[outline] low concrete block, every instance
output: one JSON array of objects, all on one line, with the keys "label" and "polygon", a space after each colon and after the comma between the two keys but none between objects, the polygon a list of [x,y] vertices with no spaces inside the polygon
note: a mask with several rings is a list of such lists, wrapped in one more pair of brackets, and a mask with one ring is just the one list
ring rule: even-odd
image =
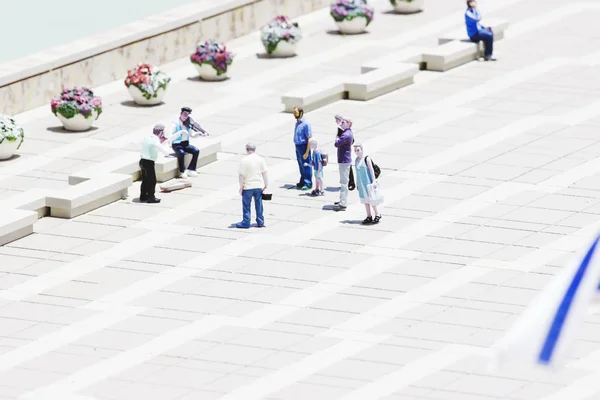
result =
[{"label": "low concrete block", "polygon": [[388,67],[395,64],[404,63],[411,63],[420,64],[422,61],[422,54],[428,50],[427,48],[418,46],[409,46],[402,49],[391,53],[391,54],[365,62],[361,67],[361,73],[364,74],[379,69]]},{"label": "low concrete block", "polygon": [[30,211],[15,209],[3,209],[3,211],[0,215],[0,246],[27,236],[33,233],[33,225],[38,219],[38,213],[34,211]]},{"label": "low concrete block", "polygon": [[[509,22],[505,20],[495,19],[487,19],[482,21],[482,25],[487,27],[491,27],[494,33],[494,37],[495,41],[501,40],[504,38],[505,32],[508,28]],[[462,41],[471,42],[467,35],[466,28],[462,28],[447,32],[443,34],[438,38],[439,45],[447,43],[451,41]]]},{"label": "low concrete block", "polygon": [[344,99],[346,95],[344,83],[344,77],[336,76],[324,79],[315,83],[300,87],[282,96],[281,100],[285,107],[285,112],[292,112],[294,107],[302,108],[306,112],[316,109],[339,100]]},{"label": "low concrete block", "polygon": [[436,71],[443,72],[477,59],[479,56],[479,49],[476,43],[457,41],[451,41],[423,54],[423,61],[426,65],[426,69],[430,71]]},{"label": "low concrete block", "polygon": [[98,163],[88,168],[70,175],[68,179],[69,185],[76,185],[107,173],[117,173],[131,175],[133,181],[140,179],[140,170],[139,163],[140,157],[139,152],[123,152],[114,157]]},{"label": "low concrete block", "polygon": [[[208,139],[201,139],[199,143],[193,143],[200,151],[200,153],[196,167],[199,168],[217,160],[218,152],[221,152],[221,144],[219,141]],[[156,174],[158,182],[165,182],[178,176],[179,171],[178,168],[177,158],[173,154],[173,156],[159,158],[155,165]],[[186,168],[190,164],[192,157],[189,153],[185,157],[185,162]]]},{"label": "low concrete block", "polygon": [[49,215],[49,210],[46,204],[46,197],[52,193],[52,191],[47,189],[39,189],[33,188],[0,201],[0,209],[16,209],[28,211],[33,211],[37,213],[39,218]]},{"label": "low concrete block", "polygon": [[70,219],[108,204],[123,198],[127,196],[127,189],[132,185],[132,180],[131,175],[107,173],[88,180],[82,183],[70,187],[56,194],[46,197],[46,203],[50,210],[50,216]]},{"label": "low concrete block", "polygon": [[418,73],[419,69],[416,64],[401,63],[398,63],[350,78],[345,84],[345,88],[348,93],[348,98],[352,100],[361,100],[366,101],[394,90],[414,83],[414,76]]}]

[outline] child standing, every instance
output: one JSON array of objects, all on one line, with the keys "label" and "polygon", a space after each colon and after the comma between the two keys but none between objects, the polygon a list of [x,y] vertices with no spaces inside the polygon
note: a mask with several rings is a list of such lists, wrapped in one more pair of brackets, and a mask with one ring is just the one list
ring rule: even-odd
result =
[{"label": "child standing", "polygon": [[309,141],[309,145],[312,152],[312,166],[315,183],[315,190],[311,191],[311,195],[315,196],[319,196],[324,195],[323,184],[323,168],[326,163],[327,155],[322,153],[318,146],[318,142],[313,137]]}]

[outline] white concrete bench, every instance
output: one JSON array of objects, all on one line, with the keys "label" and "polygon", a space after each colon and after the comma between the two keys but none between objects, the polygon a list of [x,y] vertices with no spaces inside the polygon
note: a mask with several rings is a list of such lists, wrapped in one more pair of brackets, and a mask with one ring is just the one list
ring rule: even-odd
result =
[{"label": "white concrete bench", "polygon": [[394,90],[414,83],[414,76],[418,73],[419,69],[418,65],[405,63],[396,63],[373,71],[350,78],[345,83],[345,88],[348,93],[348,98],[352,100],[359,100],[366,101]]},{"label": "white concrete bench", "polygon": [[301,108],[306,112],[313,110],[334,102],[345,98],[346,94],[344,84],[344,78],[339,76],[333,76],[315,83],[299,87],[283,95],[281,100],[285,107],[285,112],[292,112],[295,107]]},{"label": "white concrete bench", "polygon": [[139,152],[133,152],[124,152],[108,159],[97,163],[90,167],[70,175],[68,179],[69,185],[76,185],[96,177],[109,173],[119,173],[133,176],[132,180],[138,180],[140,177],[140,171],[139,164],[140,156]]},{"label": "white concrete bench", "polygon": [[46,198],[46,204],[50,209],[50,216],[62,218],[72,218],[126,197],[128,188],[132,185],[132,179],[130,175],[109,173],[106,173],[65,189]]},{"label": "white concrete bench", "polygon": [[[192,144],[200,150],[200,154],[196,166],[198,168],[213,162],[217,160],[218,152],[221,152],[221,142],[216,139],[206,138],[199,138]],[[175,155],[167,157],[162,157],[158,159],[155,165],[156,174],[158,182],[165,182],[178,176],[178,166],[177,159]],[[185,160],[185,165],[188,166],[192,159],[192,155],[186,153]]]},{"label": "white concrete bench", "polygon": [[14,195],[4,200],[0,201],[0,209],[6,210],[7,209],[16,209],[28,211],[33,211],[37,213],[39,218],[49,215],[49,210],[46,204],[46,197],[53,192],[47,189],[40,189],[34,188]]},{"label": "white concrete bench", "polygon": [[[490,19],[482,21],[482,25],[488,27],[488,26],[492,28],[494,35],[494,40],[497,41],[503,39],[505,32],[509,25],[508,21],[496,19]],[[462,29],[458,29],[442,34],[438,39],[439,45],[447,43],[451,41],[460,41],[471,42],[467,35],[466,28],[463,27]]]},{"label": "white concrete bench", "polygon": [[[113,173],[129,175],[132,177],[132,181],[136,181],[140,179],[140,170],[139,163],[140,157],[139,152],[124,152],[114,157],[98,163],[86,169],[73,174],[69,176],[69,185],[76,185],[96,177],[109,173]],[[216,139],[206,138],[193,139],[193,143],[200,151],[197,168],[216,161],[218,152],[221,151],[221,145]],[[160,156],[156,163],[157,182],[162,182],[171,179],[177,175],[177,161],[174,154],[170,157],[164,157]],[[191,161],[191,154],[186,155],[186,167]]]},{"label": "white concrete bench", "polygon": [[420,64],[422,61],[422,54],[428,50],[427,48],[418,46],[409,46],[397,51],[395,51],[388,55],[365,62],[361,67],[361,73],[367,73],[378,69],[385,68],[393,64],[404,63],[413,63]]},{"label": "white concrete bench", "polygon": [[439,46],[433,50],[423,54],[423,61],[426,65],[426,69],[430,71],[436,71],[443,72],[456,67],[478,59],[480,51],[477,44],[470,42],[452,41]]},{"label": "white concrete bench", "polygon": [[33,225],[38,219],[38,212],[15,209],[3,209],[3,211],[0,215],[0,246],[1,246],[29,235],[33,233]]}]

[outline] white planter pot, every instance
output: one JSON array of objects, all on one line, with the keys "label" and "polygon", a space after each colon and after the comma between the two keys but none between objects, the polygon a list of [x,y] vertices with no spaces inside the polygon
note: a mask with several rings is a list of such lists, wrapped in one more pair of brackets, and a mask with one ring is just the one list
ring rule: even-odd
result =
[{"label": "white planter pot", "polygon": [[414,0],[411,2],[407,2],[403,0],[396,0],[396,4],[397,5],[393,6],[395,11],[399,13],[414,13],[423,10],[424,6],[424,0]]},{"label": "white planter pot", "polygon": [[296,45],[297,44],[282,40],[278,42],[277,46],[271,55],[271,56],[276,57],[287,57],[294,56],[296,53]]},{"label": "white planter pot", "polygon": [[80,132],[89,130],[98,116],[96,111],[92,110],[92,115],[85,119],[81,114],[77,114],[71,118],[68,119],[63,117],[62,115],[58,113],[56,114],[58,118],[61,122],[66,130]]},{"label": "white planter pot", "polygon": [[198,72],[199,77],[203,80],[212,81],[221,81],[227,79],[227,72],[217,76],[217,70],[212,66],[208,64],[199,65],[195,63],[193,65],[195,66]]},{"label": "white planter pot", "polygon": [[342,34],[356,34],[364,32],[367,25],[367,17],[357,17],[350,20],[344,20],[340,22],[336,22],[337,27]]},{"label": "white planter pot", "polygon": [[15,141],[11,142],[5,139],[0,145],[0,160],[5,160],[11,158],[15,153],[18,147],[22,140],[23,139],[19,138]]},{"label": "white planter pot", "polygon": [[151,97],[150,99],[146,99],[143,95],[142,91],[137,87],[133,85],[128,86],[128,91],[132,98],[135,103],[141,105],[156,105],[161,103],[164,96],[166,92],[166,90],[162,88],[159,88],[156,93],[156,97]]}]

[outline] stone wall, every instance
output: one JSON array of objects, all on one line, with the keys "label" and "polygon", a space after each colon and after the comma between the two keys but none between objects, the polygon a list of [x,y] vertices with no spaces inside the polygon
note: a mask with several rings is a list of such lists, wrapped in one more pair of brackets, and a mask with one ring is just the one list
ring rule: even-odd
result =
[{"label": "stone wall", "polygon": [[136,23],[127,25],[108,33],[76,42],[0,66],[0,114],[12,115],[44,105],[63,88],[75,86],[87,86],[91,88],[125,78],[128,69],[141,61],[159,65],[191,55],[198,41],[213,38],[220,41],[225,41],[254,32],[276,15],[287,15],[293,18],[328,6],[331,0],[219,0],[219,5],[215,6],[216,0],[207,1],[179,8]]}]

